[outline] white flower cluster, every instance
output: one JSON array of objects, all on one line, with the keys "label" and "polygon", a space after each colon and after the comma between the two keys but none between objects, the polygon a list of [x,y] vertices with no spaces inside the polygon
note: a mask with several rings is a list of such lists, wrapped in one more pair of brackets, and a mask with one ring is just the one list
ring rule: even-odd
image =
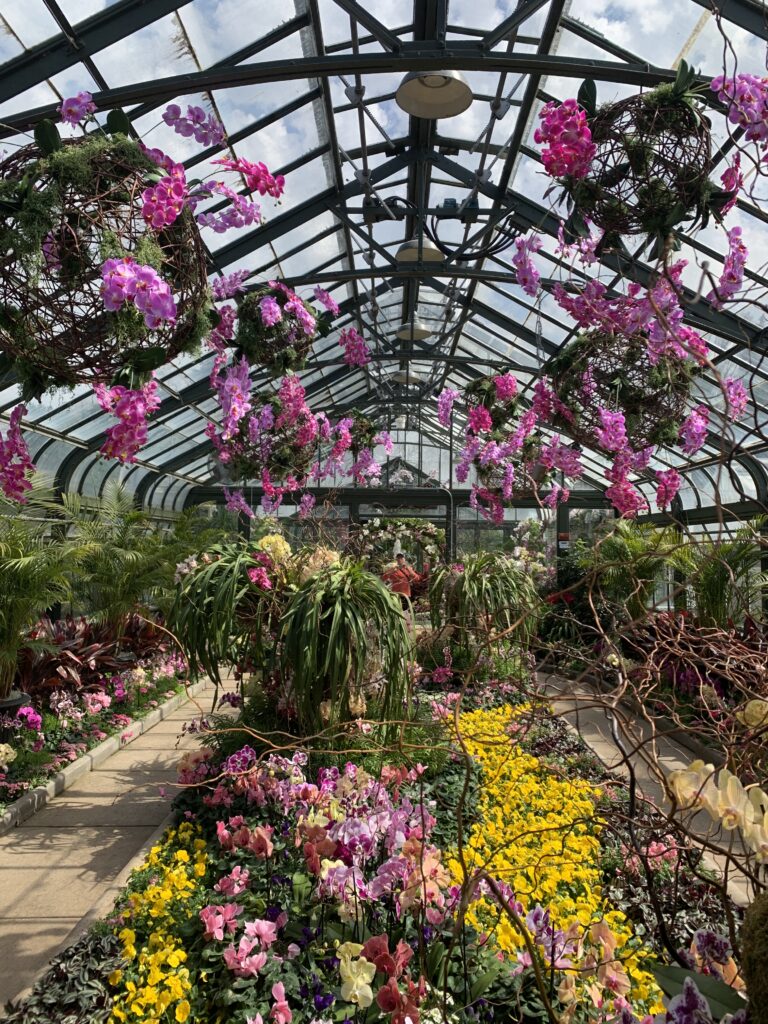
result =
[{"label": "white flower cluster", "polygon": [[768,861],[768,795],[757,786],[744,787],[738,778],[725,768],[721,769],[716,780],[714,765],[696,759],[688,768],[671,772],[667,782],[682,810],[704,810],[727,831],[740,830],[746,844],[761,862]]},{"label": "white flower cluster", "polygon": [[179,584],[185,576],[196,570],[199,564],[195,556],[189,556],[184,560],[177,564],[174,579],[174,584]]},{"label": "white flower cluster", "polygon": [[8,743],[0,743],[0,768],[5,769],[16,759],[17,755],[16,751]]}]

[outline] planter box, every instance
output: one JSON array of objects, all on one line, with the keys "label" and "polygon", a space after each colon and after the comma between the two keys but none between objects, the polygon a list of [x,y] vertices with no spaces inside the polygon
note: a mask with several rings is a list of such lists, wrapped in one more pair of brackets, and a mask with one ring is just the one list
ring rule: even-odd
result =
[{"label": "planter box", "polygon": [[57,795],[71,787],[79,777],[93,770],[115,753],[149,730],[176,710],[190,698],[201,692],[207,684],[207,679],[187,686],[184,692],[175,694],[161,705],[142,718],[133,720],[120,731],[98,744],[81,757],[52,776],[45,784],[30,790],[8,806],[0,818],[0,835],[4,834],[31,817]]}]

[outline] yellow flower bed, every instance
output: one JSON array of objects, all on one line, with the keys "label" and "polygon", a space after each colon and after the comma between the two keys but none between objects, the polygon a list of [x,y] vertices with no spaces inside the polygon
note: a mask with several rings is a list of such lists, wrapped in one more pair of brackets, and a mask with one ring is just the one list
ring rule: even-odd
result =
[{"label": "yellow flower bed", "polygon": [[[128,896],[122,916],[125,926],[118,932],[129,967],[110,976],[109,981],[116,988],[110,1024],[157,1022],[171,1019],[183,1024],[191,1013],[187,996],[192,986],[189,970],[184,966],[187,956],[174,928],[182,919],[192,917],[193,910],[186,906],[205,878],[207,867],[206,845],[197,826],[183,823],[165,834],[161,844],[153,846],[139,871],[153,871],[153,882]],[[137,933],[148,936],[143,943],[137,939]]]},{"label": "yellow flower bed", "polygon": [[[523,709],[507,707],[463,713],[459,720],[463,745],[483,770],[477,821],[466,838],[463,851],[468,877],[482,868],[492,877],[510,886],[528,913],[537,903],[549,910],[552,924],[566,932],[576,921],[584,932],[603,919],[617,940],[616,957],[632,983],[628,1001],[645,1012],[661,1011],[660,993],[651,975],[643,967],[643,960],[651,955],[640,943],[623,913],[605,905],[601,890],[599,823],[594,807],[601,792],[584,780],[559,777],[517,746],[509,731]],[[526,949],[521,933],[490,897],[480,896],[468,909],[468,920],[477,930],[490,936],[501,949],[515,957]],[[453,877],[460,883],[466,877],[456,850],[447,862]]]}]

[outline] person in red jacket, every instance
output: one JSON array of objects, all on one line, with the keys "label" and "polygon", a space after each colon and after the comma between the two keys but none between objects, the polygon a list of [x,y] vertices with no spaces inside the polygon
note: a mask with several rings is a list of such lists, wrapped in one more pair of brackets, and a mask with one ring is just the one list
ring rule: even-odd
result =
[{"label": "person in red jacket", "polygon": [[407,562],[404,554],[400,553],[396,556],[396,564],[384,574],[383,578],[393,592],[400,595],[401,601],[404,609],[408,609],[411,602],[411,591],[412,583],[418,578],[418,574]]}]

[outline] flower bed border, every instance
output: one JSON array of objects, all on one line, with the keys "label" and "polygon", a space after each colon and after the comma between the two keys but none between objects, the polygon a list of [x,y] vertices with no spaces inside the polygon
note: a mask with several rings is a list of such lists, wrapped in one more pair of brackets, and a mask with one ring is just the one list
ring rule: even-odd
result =
[{"label": "flower bed border", "polygon": [[113,754],[124,748],[168,716],[185,702],[202,691],[208,683],[206,679],[193,684],[184,682],[184,691],[176,694],[141,718],[134,718],[122,729],[98,744],[79,758],[56,773],[45,784],[29,790],[9,805],[0,817],[0,835],[4,835],[45,807],[51,799],[70,788],[79,777],[92,771]]}]

